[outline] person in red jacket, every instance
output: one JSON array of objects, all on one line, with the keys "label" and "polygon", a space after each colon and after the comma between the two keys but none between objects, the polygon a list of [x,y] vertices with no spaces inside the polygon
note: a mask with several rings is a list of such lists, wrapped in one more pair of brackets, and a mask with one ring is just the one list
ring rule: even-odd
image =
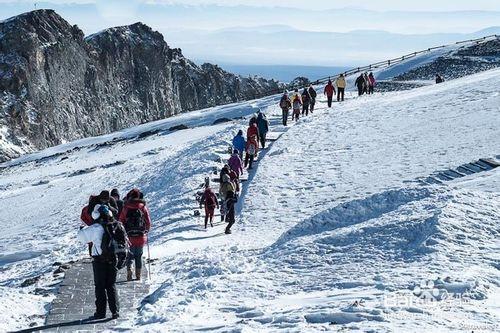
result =
[{"label": "person in red jacket", "polygon": [[213,191],[208,184],[205,185],[205,190],[200,201],[200,209],[204,204],[205,212],[205,229],[207,229],[208,223],[210,220],[210,224],[212,228],[213,226],[213,219],[215,211],[215,208],[219,209],[219,205],[217,197]]},{"label": "person in red jacket", "polygon": [[257,155],[258,149],[258,143],[257,136],[254,135],[249,138],[248,139],[246,145],[246,153],[244,165],[246,169],[248,165],[248,169],[252,169],[252,165],[256,155]]},{"label": "person in red jacket", "polygon": [[256,123],[252,123],[247,130],[247,140],[248,140],[254,136],[256,137],[257,143],[258,143],[260,139],[259,132],[258,128]]},{"label": "person in red jacket", "polygon": [[332,105],[333,95],[337,94],[331,80],[329,80],[327,85],[325,86],[324,93],[327,97],[328,103],[328,107],[331,107]]},{"label": "person in red jacket", "polygon": [[147,234],[151,227],[151,221],[149,212],[145,201],[141,197],[141,192],[137,189],[133,189],[127,196],[128,200],[125,204],[121,213],[119,219],[124,225],[126,231],[129,238],[131,255],[128,260],[127,265],[127,279],[128,281],[132,280],[132,272],[131,268],[133,259],[135,262],[135,275],[137,280],[141,279],[142,262],[143,248],[147,241]]}]

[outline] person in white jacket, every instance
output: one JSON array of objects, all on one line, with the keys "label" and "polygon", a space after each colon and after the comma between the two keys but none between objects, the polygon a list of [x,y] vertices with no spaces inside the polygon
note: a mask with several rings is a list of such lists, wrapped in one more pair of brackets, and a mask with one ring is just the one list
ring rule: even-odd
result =
[{"label": "person in white jacket", "polygon": [[96,311],[92,319],[102,319],[106,318],[106,305],[108,304],[109,308],[112,313],[112,318],[115,319],[119,317],[119,307],[118,296],[115,285],[117,274],[116,262],[108,253],[104,253],[102,246],[103,237],[111,225],[116,224],[116,226],[126,239],[126,233],[121,223],[115,221],[112,212],[107,205],[96,205],[92,213],[92,218],[97,222],[79,230],[77,237],[82,243],[92,243],[91,253],[93,260],[92,264],[93,268],[96,302]]}]

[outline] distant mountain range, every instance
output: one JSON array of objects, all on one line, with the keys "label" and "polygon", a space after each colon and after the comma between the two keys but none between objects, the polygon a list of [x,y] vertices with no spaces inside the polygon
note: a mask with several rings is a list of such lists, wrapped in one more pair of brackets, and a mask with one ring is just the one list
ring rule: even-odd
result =
[{"label": "distant mountain range", "polygon": [[357,30],[345,33],[304,31],[285,26],[259,26],[255,27],[236,27],[213,31],[191,30],[163,32],[166,36],[192,58],[208,60],[215,59],[220,63],[256,64],[269,65],[273,64],[288,65],[349,67],[379,61],[435,46],[463,40],[472,39],[494,34],[500,34],[500,27],[492,27],[471,33],[399,34],[376,30]]}]

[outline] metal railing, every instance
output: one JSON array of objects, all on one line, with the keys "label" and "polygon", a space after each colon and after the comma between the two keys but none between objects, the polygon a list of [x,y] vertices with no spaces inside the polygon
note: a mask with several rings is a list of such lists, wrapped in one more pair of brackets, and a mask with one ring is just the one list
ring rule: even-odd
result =
[{"label": "metal railing", "polygon": [[[458,45],[468,43],[474,43],[478,44],[500,38],[500,35],[490,35],[475,39],[471,39],[443,45],[428,48],[424,50],[418,51],[404,55],[400,57],[370,64],[365,66],[353,68],[343,72],[330,75],[330,76],[317,79],[310,84],[317,85],[327,83],[332,78],[338,77],[341,73],[346,77],[355,74],[376,69],[385,68],[389,67],[415,57],[422,54],[430,52],[434,50],[445,48],[454,45]],[[272,96],[281,93],[284,89],[277,89],[275,90],[269,91],[254,98],[255,99]],[[299,85],[295,86],[288,86],[287,90],[296,89],[302,89],[307,87]]]}]

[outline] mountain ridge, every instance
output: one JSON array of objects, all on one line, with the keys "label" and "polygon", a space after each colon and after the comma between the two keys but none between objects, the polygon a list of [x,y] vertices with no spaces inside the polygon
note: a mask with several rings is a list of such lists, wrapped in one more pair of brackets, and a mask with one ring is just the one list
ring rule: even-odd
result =
[{"label": "mountain ridge", "polygon": [[183,56],[181,49],[171,48],[164,39],[162,34],[139,22],[130,25],[109,28],[85,37],[83,31],[66,21],[54,11],[42,9],[21,14],[0,23],[0,108],[3,112],[0,116],[0,160],[4,161],[23,154],[84,137],[100,135],[143,123],[168,117],[179,113],[253,98],[268,90],[275,90],[281,86],[277,81],[258,78],[245,78],[226,72],[216,65],[206,64],[199,66]]}]

